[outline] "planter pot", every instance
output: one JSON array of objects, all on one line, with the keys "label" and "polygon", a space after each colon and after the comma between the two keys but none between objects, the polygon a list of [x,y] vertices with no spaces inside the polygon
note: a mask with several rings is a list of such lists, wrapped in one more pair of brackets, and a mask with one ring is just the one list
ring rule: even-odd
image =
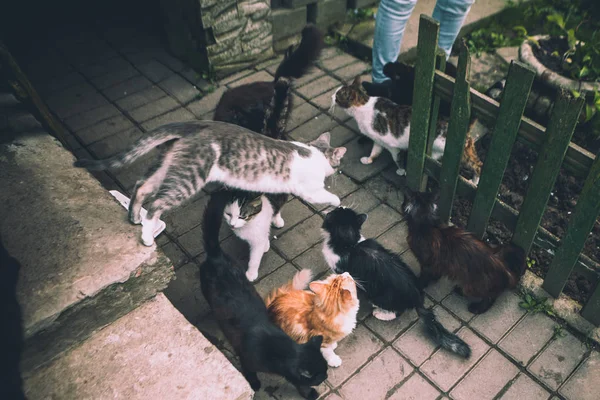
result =
[{"label": "planter pot", "polygon": [[[531,67],[535,72],[537,77],[540,81],[544,82],[554,89],[563,89],[581,91],[592,92],[595,90],[600,90],[600,83],[596,82],[584,82],[568,78],[548,68],[538,60],[534,53],[534,44],[526,39],[519,49],[519,59]],[[546,35],[539,35],[532,38],[538,41],[550,39],[550,36]]]}]

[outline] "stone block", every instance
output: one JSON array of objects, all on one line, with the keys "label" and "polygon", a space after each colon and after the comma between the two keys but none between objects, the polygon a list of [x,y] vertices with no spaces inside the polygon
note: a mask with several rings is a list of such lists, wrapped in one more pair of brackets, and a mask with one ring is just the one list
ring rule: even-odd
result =
[{"label": "stone block", "polygon": [[353,81],[355,77],[364,75],[368,73],[370,66],[364,62],[360,61],[341,68],[334,71],[333,72],[334,75],[344,82],[349,82],[349,83]]},{"label": "stone block", "polygon": [[34,81],[32,82],[38,93],[44,97],[48,96],[53,93],[73,86],[78,85],[85,83],[85,79],[81,73],[75,71],[71,71],[73,72],[68,72],[64,75],[62,75],[48,81],[43,81],[39,82]]},{"label": "stone block", "polygon": [[273,76],[267,72],[263,70],[244,77],[240,79],[228,84],[228,86],[232,88],[244,85],[245,84],[256,82],[273,82]]},{"label": "stone block", "polygon": [[489,346],[467,328],[463,328],[458,332],[458,336],[471,346],[472,353],[469,359],[463,359],[454,354],[442,349],[433,355],[431,359],[425,362],[420,370],[440,388],[446,392],[474,365],[488,351]]},{"label": "stone block", "polygon": [[293,9],[296,8],[305,6],[309,4],[313,4],[320,0],[281,0],[281,2],[285,7]]},{"label": "stone block", "polygon": [[[161,248],[164,253],[171,261],[176,271],[179,268],[184,264],[190,261],[188,257],[175,242],[169,242],[161,246]],[[165,235],[161,235],[156,238],[159,245],[166,237]]]},{"label": "stone block", "polygon": [[[407,224],[404,222],[393,227],[393,228],[386,232],[377,239],[379,243],[388,249],[394,252],[399,254],[403,252],[408,249],[407,238],[408,233],[408,229]],[[391,217],[389,222],[388,220],[386,224],[388,227],[392,224],[397,223],[399,219]],[[385,211],[393,211],[394,214],[396,212],[392,210],[388,206],[382,205],[379,207],[386,207]]]},{"label": "stone block", "polygon": [[322,244],[317,244],[312,247],[293,260],[293,263],[300,269],[311,269],[314,277],[316,277],[326,272],[331,271],[325,260],[322,253]]},{"label": "stone block", "polygon": [[172,97],[166,96],[129,111],[129,114],[136,122],[141,123],[158,116],[166,113],[179,107],[179,105]]},{"label": "stone block", "polygon": [[126,212],[100,184],[86,170],[73,168],[74,157],[46,132],[25,134],[13,140],[13,146],[4,146],[0,159],[5,160],[2,165],[0,200],[5,206],[0,209],[0,232],[7,250],[23,265],[18,290],[18,298],[22,308],[26,345],[22,359],[24,371],[28,371],[50,359],[136,307],[165,288],[173,274],[169,260],[154,247],[144,247],[139,240],[140,230],[127,221]]},{"label": "stone block", "polygon": [[298,89],[296,91],[306,98],[311,99],[333,88],[341,87],[341,83],[337,80],[329,76],[324,76]]},{"label": "stone block", "polygon": [[131,71],[131,65],[125,58],[121,57],[115,57],[102,62],[92,64],[81,67],[80,70],[83,75],[90,79],[111,75],[115,73],[119,73],[121,71]]},{"label": "stone block", "polygon": [[98,122],[120,114],[119,110],[111,104],[107,104],[107,105],[96,108],[76,115],[66,119],[65,124],[73,131],[78,131],[82,129],[90,126]]},{"label": "stone block", "polygon": [[527,369],[536,376],[549,387],[553,390],[557,390],[560,385],[567,379],[582,359],[587,350],[585,344],[571,334],[566,332],[564,337],[558,336],[555,339],[535,360]]},{"label": "stone block", "polygon": [[[311,99],[311,102],[318,106],[321,110],[325,111],[329,111],[331,108],[333,100],[332,97],[333,95],[341,85],[339,86],[331,89],[325,93]],[[338,108],[340,107],[335,107]]]},{"label": "stone block", "polygon": [[102,75],[95,78],[91,79],[92,84],[101,90],[108,88],[126,80],[140,74],[131,64],[127,64],[127,66],[123,69],[111,72],[105,75]]},{"label": "stone block", "polygon": [[62,120],[89,110],[108,105],[108,102],[97,90],[87,83],[74,86],[53,94],[45,100],[51,110],[55,112]]},{"label": "stone block", "polygon": [[592,351],[589,358],[585,361],[560,390],[561,394],[570,399],[589,400],[593,400],[597,398],[598,394],[598,382],[600,382],[600,354],[596,351]]},{"label": "stone block", "polygon": [[346,14],[346,0],[322,0],[307,6],[308,12],[308,21],[313,23],[321,29],[325,30],[336,23],[344,21]]},{"label": "stone block", "polygon": [[389,347],[378,355],[357,374],[344,384],[340,390],[340,394],[344,397],[348,398],[367,399],[382,399],[386,397],[387,393],[395,387],[399,383],[409,376],[413,369],[393,348]]},{"label": "stone block", "polygon": [[137,140],[142,137],[143,133],[136,127],[120,132],[96,142],[86,148],[98,158],[108,158],[127,149]]},{"label": "stone block", "polygon": [[395,185],[386,180],[383,176],[377,176],[366,182],[365,187],[369,192],[394,209],[402,214],[402,204],[404,200],[404,193]]},{"label": "stone block", "polygon": [[393,162],[389,153],[390,152],[384,151],[372,164],[366,165],[360,164],[360,158],[369,155],[371,150],[371,145],[362,145],[358,143],[358,138],[345,144],[347,151],[342,160],[340,169],[345,174],[357,181],[361,183],[383,171],[388,165]]},{"label": "stone block", "polygon": [[124,110],[129,111],[136,109],[152,102],[167,96],[167,94],[157,86],[152,86],[135,93],[134,93],[120,99],[116,100],[116,104]]},{"label": "stone block", "polygon": [[442,304],[461,319],[466,322],[470,321],[475,315],[468,310],[468,306],[469,302],[466,298],[453,292],[443,300]]},{"label": "stone block", "polygon": [[[323,133],[329,131],[338,126],[337,122],[333,120],[324,114],[319,114],[303,123],[294,129],[290,133],[288,128],[289,135],[293,140],[306,143],[314,140]],[[313,112],[316,112],[307,102],[298,107],[303,107],[303,109],[309,109]],[[291,122],[295,124],[296,120]]]},{"label": "stone block", "polygon": [[440,302],[453,291],[455,284],[445,277],[443,277],[436,282],[429,285],[423,290],[436,301]]},{"label": "stone block", "polygon": [[173,71],[168,68],[161,63],[155,60],[152,60],[148,62],[140,65],[139,64],[138,68],[142,73],[145,76],[152,82],[157,83],[173,75]]},{"label": "stone block", "polygon": [[294,80],[294,86],[297,88],[301,87],[308,83],[313,81],[318,78],[324,75],[325,73],[324,71],[320,69],[316,66],[312,66],[311,68],[310,66],[306,74],[305,75],[298,79]]},{"label": "stone block", "polygon": [[402,333],[416,321],[418,320],[418,316],[415,310],[411,309],[404,312],[394,320],[390,321],[382,321],[370,315],[365,319],[365,325],[374,332],[386,341],[391,342],[393,341]]},{"label": "stone block", "polygon": [[289,260],[294,258],[315,244],[322,240],[320,230],[323,221],[320,215],[314,215],[298,225],[293,229],[278,237],[278,239],[273,241],[271,244]]},{"label": "stone block", "polygon": [[127,80],[110,87],[103,90],[103,92],[109,99],[114,101],[122,98],[128,95],[142,91],[144,89],[152,87],[152,82],[145,77],[141,75],[137,75]]},{"label": "stone block", "polygon": [[307,11],[305,7],[294,8],[292,9],[284,9],[274,10],[272,13],[273,40],[277,40],[300,33],[307,23]]},{"label": "stone block", "polygon": [[361,188],[356,191],[345,197],[343,201],[343,205],[351,208],[358,213],[367,213],[372,210],[380,204],[380,201],[366,190]]},{"label": "stone block", "polygon": [[289,282],[298,271],[295,267],[288,263],[278,269],[260,280],[255,286],[256,289],[262,298],[264,298],[275,288],[277,288]]},{"label": "stone block", "polygon": [[492,349],[485,357],[452,391],[450,395],[453,399],[460,400],[469,400],[473,399],[484,400],[492,400],[506,385],[510,381],[516,376],[519,371],[518,368],[496,350]]},{"label": "stone block", "polygon": [[527,365],[534,355],[538,353],[552,337],[554,333],[555,322],[541,313],[526,315],[515,327],[509,334],[500,341],[499,347],[507,353],[514,359],[523,365]]},{"label": "stone block", "polygon": [[496,301],[490,310],[483,314],[476,316],[470,326],[484,336],[493,343],[497,343],[512,326],[527,312],[519,306],[520,299],[513,291],[505,291]]},{"label": "stone block", "polygon": [[186,108],[194,114],[197,118],[201,118],[203,116],[208,113],[212,113],[215,109],[222,96],[227,89],[224,85],[215,90],[211,93],[205,94],[202,98],[187,105]]},{"label": "stone block", "polygon": [[519,400],[523,399],[532,400],[548,400],[549,394],[543,387],[539,385],[526,375],[522,373],[512,384],[508,390],[500,398],[500,400]]},{"label": "stone block", "polygon": [[[290,46],[294,46],[300,44],[302,38],[300,33],[288,37],[273,41],[273,50],[276,52],[283,52],[287,50]],[[267,69],[270,73],[271,68],[274,71],[278,68],[275,66]]]},{"label": "stone block", "polygon": [[[166,224],[166,228],[169,233],[176,237],[178,237],[189,231],[193,228],[201,224],[205,208],[208,202],[209,198],[206,194],[200,193],[190,202],[185,203],[172,212],[166,214],[163,218]],[[200,238],[199,242],[203,241]]]},{"label": "stone block", "polygon": [[[232,234],[222,242],[223,251],[235,259],[244,270],[246,271],[249,259],[249,245],[245,242]],[[258,279],[260,279],[268,275],[280,267],[285,264],[285,260],[272,250],[271,250],[264,254],[260,264]]]},{"label": "stone block", "polygon": [[[377,237],[400,221],[401,217],[398,213],[386,205],[385,204],[381,204],[368,213],[369,216],[362,229],[363,236],[372,238]],[[402,229],[396,230],[390,235],[395,236],[396,241],[401,244],[406,241],[406,228]]]},{"label": "stone block", "polygon": [[346,66],[354,63],[359,60],[355,57],[345,53],[341,53],[327,59],[321,60],[319,64],[323,68],[331,72],[342,68]]},{"label": "stone block", "polygon": [[185,121],[194,120],[195,116],[188,111],[182,107],[145,122],[141,126],[148,131],[156,128],[162,125],[173,122],[181,122]]},{"label": "stone block", "polygon": [[158,296],[101,331],[85,342],[38,371],[25,381],[26,395],[30,398],[47,398],[73,399],[114,397],[132,399],[176,399],[247,400],[252,399],[253,392],[244,378],[216,348],[175,309],[163,295]]},{"label": "stone block", "polygon": [[299,223],[305,220],[314,214],[314,211],[299,200],[300,199],[295,198],[290,201],[284,205],[281,211],[282,218],[284,219],[285,225],[281,229],[272,228],[272,235],[280,236],[291,229]]},{"label": "stone block", "polygon": [[392,400],[434,400],[438,398],[440,393],[437,389],[427,382],[422,376],[415,372],[405,383],[404,382],[392,396],[387,399]]},{"label": "stone block", "polygon": [[330,368],[328,372],[328,382],[333,388],[338,386],[353,374],[379,351],[384,345],[381,341],[366,328],[362,325],[358,325],[353,332],[338,343],[338,346],[335,352],[339,355],[342,360],[342,365],[334,369]]},{"label": "stone block", "polygon": [[173,97],[183,104],[187,103],[193,100],[197,97],[200,92],[196,87],[178,75],[174,75],[157,84]]},{"label": "stone block", "polygon": [[292,111],[288,120],[287,127],[287,131],[293,131],[297,127],[309,120],[318,116],[320,113],[319,109],[318,109],[309,103],[305,103],[297,107],[294,107]]},{"label": "stone block", "polygon": [[177,269],[175,275],[175,279],[171,281],[165,290],[164,294],[178,311],[191,323],[195,325],[203,318],[207,316],[211,310],[209,305],[201,291],[199,271],[199,266],[195,263],[191,262],[184,265]]},{"label": "stone block", "polygon": [[108,137],[114,134],[125,130],[134,128],[133,123],[128,118],[121,114],[115,116],[97,123],[89,127],[76,132],[75,135],[86,145],[88,145]]}]

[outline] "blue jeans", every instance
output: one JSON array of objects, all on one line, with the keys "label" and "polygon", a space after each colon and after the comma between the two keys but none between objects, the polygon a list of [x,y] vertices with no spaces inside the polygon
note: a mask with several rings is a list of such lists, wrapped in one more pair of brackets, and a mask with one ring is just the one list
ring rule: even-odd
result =
[{"label": "blue jeans", "polygon": [[[407,21],[411,15],[416,4],[417,0],[381,0],[377,13],[372,55],[373,56],[372,81],[378,83],[388,79],[383,73],[383,66],[389,62],[396,61],[400,52],[401,43]],[[454,42],[471,7],[475,0],[437,0],[432,17],[440,22],[439,46],[445,51],[448,58]]]}]

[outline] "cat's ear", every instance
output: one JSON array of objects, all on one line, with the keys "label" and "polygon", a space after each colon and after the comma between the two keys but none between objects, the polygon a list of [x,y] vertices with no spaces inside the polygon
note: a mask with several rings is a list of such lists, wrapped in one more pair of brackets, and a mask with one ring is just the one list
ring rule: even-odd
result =
[{"label": "cat's ear", "polygon": [[349,290],[345,289],[342,289],[341,294],[341,298],[343,302],[348,302],[352,301],[352,294]]},{"label": "cat's ear", "polygon": [[314,281],[309,284],[309,286],[310,290],[314,292],[316,294],[320,296],[326,289],[326,284],[320,281]]},{"label": "cat's ear", "polygon": [[353,86],[357,86],[360,87],[361,85],[361,76],[359,75],[355,77],[352,84]]},{"label": "cat's ear", "polygon": [[345,147],[338,147],[334,149],[333,154],[334,158],[338,160],[339,161],[341,160],[347,151],[347,148]]},{"label": "cat's ear", "polygon": [[309,142],[309,145],[312,145],[316,147],[330,147],[330,132],[323,132],[318,138],[313,141]]},{"label": "cat's ear", "polygon": [[318,348],[320,348],[322,344],[323,340],[323,336],[322,335],[318,335],[311,338],[307,343]]},{"label": "cat's ear", "polygon": [[367,219],[368,218],[367,214],[363,213],[364,214],[360,214],[357,216],[358,220],[360,226],[362,226]]}]

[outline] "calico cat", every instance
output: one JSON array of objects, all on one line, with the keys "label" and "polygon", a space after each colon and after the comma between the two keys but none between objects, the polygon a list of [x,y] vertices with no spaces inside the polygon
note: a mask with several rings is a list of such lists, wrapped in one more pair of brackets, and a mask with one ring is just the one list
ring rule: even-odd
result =
[{"label": "calico cat", "polygon": [[222,96],[216,108],[213,119],[217,121],[229,122],[276,139],[284,139],[288,120],[293,108],[291,86],[294,78],[301,78],[319,57],[324,44],[322,32],[313,25],[309,24],[302,30],[302,39],[300,45],[294,50],[292,45],[287,50],[283,60],[276,70],[273,81],[253,82],[227,90]]},{"label": "calico cat", "polygon": [[22,324],[22,314],[20,306],[17,300],[16,290],[21,264],[7,252],[0,238],[0,333],[0,398],[20,400],[26,398],[22,388],[22,380],[20,370],[20,358],[24,344]]},{"label": "calico cat", "polygon": [[323,240],[323,255],[330,268],[336,273],[348,273],[358,282],[374,307],[373,316],[381,320],[391,320],[406,310],[414,308],[424,324],[428,336],[443,348],[455,353],[461,357],[470,358],[471,348],[456,335],[446,330],[437,320],[432,310],[424,308],[424,297],[416,276],[397,254],[391,252],[373,239],[364,239],[361,235],[361,227],[367,218],[367,214],[359,214],[349,208],[339,207],[327,214],[322,225]]},{"label": "calico cat", "polygon": [[224,219],[235,235],[249,244],[250,254],[246,276],[251,283],[258,277],[258,271],[262,257],[270,248],[270,230],[271,224],[278,228],[284,227],[284,221],[280,213],[282,206],[287,202],[288,194],[264,194],[235,190],[228,191],[229,199],[224,209]]},{"label": "calico cat", "polygon": [[321,351],[330,367],[339,367],[343,361],[334,351],[338,342],[352,332],[356,325],[356,317],[359,307],[355,280],[347,273],[330,275],[324,280],[311,282],[312,274],[309,269],[303,269],[294,276],[293,280],[281,287],[273,290],[265,300],[271,320],[280,327],[291,337],[299,343],[304,343],[316,336],[323,336]]},{"label": "calico cat", "polygon": [[[398,164],[400,152],[408,149],[412,111],[412,106],[400,106],[383,97],[369,97],[364,91],[361,85],[360,76],[357,76],[351,85],[345,85],[339,88],[332,96],[332,108],[338,105],[349,115],[355,119],[362,134],[373,140],[373,145],[370,155],[359,160],[364,164],[370,164],[380,155],[384,148],[389,151],[398,166],[397,173],[402,176],[406,173],[404,168]],[[477,155],[472,138],[468,137],[465,144],[462,166],[472,172],[472,182],[478,184],[482,164]],[[432,158],[438,160],[442,157],[445,146],[448,121],[439,117],[436,128],[437,136],[433,143]]]},{"label": "calico cat", "polygon": [[[280,141],[256,134],[244,128],[227,123],[212,121],[190,121],[168,124],[157,128],[138,140],[129,150],[104,160],[78,160],[73,165],[77,167],[84,167],[90,170],[102,170],[121,167],[131,163],[160,145],[164,145],[159,160],[135,186],[129,208],[129,220],[135,224],[142,223],[142,242],[147,246],[154,244],[154,234],[163,213],[177,206],[197,193],[209,182],[220,182],[232,188],[272,193],[292,193],[311,203],[330,204],[337,207],[340,203],[339,197],[325,190],[324,179],[334,173],[346,151],[344,147],[330,148],[330,134],[326,132],[310,143]],[[152,195],[146,219],[142,220],[140,213],[141,206]]]},{"label": "calico cat", "polygon": [[408,243],[422,267],[420,280],[423,286],[444,276],[457,283],[463,295],[476,300],[470,303],[468,308],[471,313],[480,314],[488,310],[503,291],[515,287],[525,270],[525,252],[518,246],[511,244],[492,248],[469,232],[458,227],[445,225],[437,215],[437,193],[413,193],[407,189],[403,206],[409,230]]},{"label": "calico cat", "polygon": [[227,193],[217,192],[210,199],[204,214],[203,225],[204,246],[206,253],[206,259],[200,268],[201,290],[211,308],[215,318],[240,359],[243,374],[254,391],[259,391],[261,384],[256,373],[261,372],[275,373],[282,376],[297,387],[300,394],[307,399],[317,399],[318,393],[311,387],[321,384],[327,377],[327,363],[320,351],[323,336],[315,336],[303,344],[298,344],[269,320],[267,309],[262,299],[254,287],[246,278],[242,269],[219,246],[219,231],[222,221],[223,211],[227,201]]}]

